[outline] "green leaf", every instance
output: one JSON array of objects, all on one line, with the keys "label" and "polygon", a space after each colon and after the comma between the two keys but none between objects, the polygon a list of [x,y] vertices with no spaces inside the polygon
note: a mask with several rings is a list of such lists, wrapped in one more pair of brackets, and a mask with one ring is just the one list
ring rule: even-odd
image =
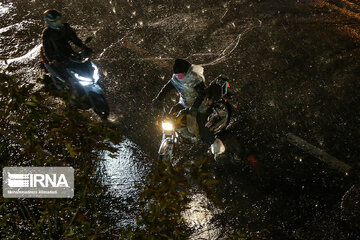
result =
[{"label": "green leaf", "polygon": [[116,154],[111,154],[111,153],[107,155],[111,158],[117,158],[119,156]]},{"label": "green leaf", "polygon": [[32,96],[31,98],[34,103],[39,103],[39,102],[36,97],[37,96]]},{"label": "green leaf", "polygon": [[35,107],[38,105],[36,103],[32,102],[25,102],[25,104],[29,106]]},{"label": "green leaf", "polygon": [[71,143],[67,142],[69,143],[66,143],[66,147],[69,152],[71,157],[75,157],[77,155],[74,148],[72,147]]}]

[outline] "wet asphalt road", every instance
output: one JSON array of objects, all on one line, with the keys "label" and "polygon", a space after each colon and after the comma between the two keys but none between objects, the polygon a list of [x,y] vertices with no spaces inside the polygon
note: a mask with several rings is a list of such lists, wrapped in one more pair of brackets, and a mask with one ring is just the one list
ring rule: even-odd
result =
[{"label": "wet asphalt road", "polygon": [[[222,201],[222,213],[217,216],[217,224],[224,229],[236,228],[259,233],[265,238],[280,239],[357,239],[359,235],[350,223],[342,220],[340,204],[343,194],[354,184],[358,183],[357,172],[360,154],[359,109],[358,57],[359,53],[359,4],[355,1],[249,1],[156,1],[144,2],[126,1],[69,1],[65,4],[55,1],[2,1],[0,15],[3,20],[0,24],[0,59],[14,59],[9,66],[18,72],[27,81],[40,73],[36,64],[39,59],[37,51],[43,26],[42,11],[48,8],[56,8],[62,11],[69,23],[77,29],[80,37],[96,36],[90,45],[94,50],[94,58],[105,75],[105,79],[102,83],[112,111],[110,120],[122,126],[125,135],[139,146],[150,159],[155,157],[160,135],[154,125],[156,117],[150,110],[150,102],[171,75],[171,64],[175,58],[185,58],[196,64],[206,64],[205,75],[208,82],[221,73],[229,76],[233,98],[234,118],[227,132],[222,137],[227,147],[227,155],[214,166],[214,174],[220,181],[216,194]],[[333,170],[309,153],[291,144],[285,137],[290,132],[354,168],[347,175]],[[206,156],[206,147],[200,144],[183,155],[184,160]],[[177,98],[169,96],[168,105]]]}]

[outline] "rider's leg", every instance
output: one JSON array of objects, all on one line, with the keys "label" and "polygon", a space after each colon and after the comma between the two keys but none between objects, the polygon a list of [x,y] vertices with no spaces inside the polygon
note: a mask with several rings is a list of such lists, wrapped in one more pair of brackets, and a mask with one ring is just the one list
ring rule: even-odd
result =
[{"label": "rider's leg", "polygon": [[199,129],[199,132],[200,136],[204,143],[205,143],[210,146],[215,140],[215,135],[210,132],[209,128],[205,126],[207,121],[207,116],[209,116],[205,113],[201,113],[199,111],[197,114],[197,121]]},{"label": "rider's leg", "polygon": [[211,151],[214,155],[215,158],[219,155],[225,152],[225,147],[221,140],[220,139],[215,137],[215,135],[211,132],[209,128],[205,126],[207,121],[207,118],[209,114],[205,113],[198,112],[197,115],[197,120],[199,128],[199,132],[200,136],[204,143],[208,144],[209,147],[210,145]]}]

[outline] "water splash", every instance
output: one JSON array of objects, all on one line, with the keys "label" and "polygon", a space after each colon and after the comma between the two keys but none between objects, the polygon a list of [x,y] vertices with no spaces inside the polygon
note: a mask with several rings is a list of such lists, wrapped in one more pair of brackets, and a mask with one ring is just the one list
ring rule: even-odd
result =
[{"label": "water splash", "polygon": [[13,3],[5,4],[0,2],[0,17],[3,17],[5,14],[9,13],[10,9],[13,7],[12,4]]},{"label": "water splash", "polygon": [[25,64],[39,56],[40,52],[41,44],[39,44],[37,45],[24,55],[16,58],[6,60],[7,64],[10,64],[14,62],[23,63]]}]

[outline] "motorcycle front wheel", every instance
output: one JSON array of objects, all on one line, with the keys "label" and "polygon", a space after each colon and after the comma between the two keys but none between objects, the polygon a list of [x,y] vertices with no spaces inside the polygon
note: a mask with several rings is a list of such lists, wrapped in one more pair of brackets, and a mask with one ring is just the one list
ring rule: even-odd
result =
[{"label": "motorcycle front wheel", "polygon": [[108,118],[109,114],[109,107],[107,102],[104,96],[103,95],[92,92],[89,95],[89,99],[92,107],[94,111],[102,120],[106,120]]},{"label": "motorcycle front wheel", "polygon": [[160,146],[158,153],[158,158],[161,162],[163,160],[167,161],[171,161],[173,156],[174,148],[174,144],[171,140],[170,138],[167,138],[163,140]]},{"label": "motorcycle front wheel", "polygon": [[230,122],[231,116],[231,106],[229,102],[224,100],[220,100],[222,101],[215,102],[211,107],[211,111],[207,119],[206,127],[208,127],[212,133],[217,134],[222,131],[226,129],[226,128]]}]

